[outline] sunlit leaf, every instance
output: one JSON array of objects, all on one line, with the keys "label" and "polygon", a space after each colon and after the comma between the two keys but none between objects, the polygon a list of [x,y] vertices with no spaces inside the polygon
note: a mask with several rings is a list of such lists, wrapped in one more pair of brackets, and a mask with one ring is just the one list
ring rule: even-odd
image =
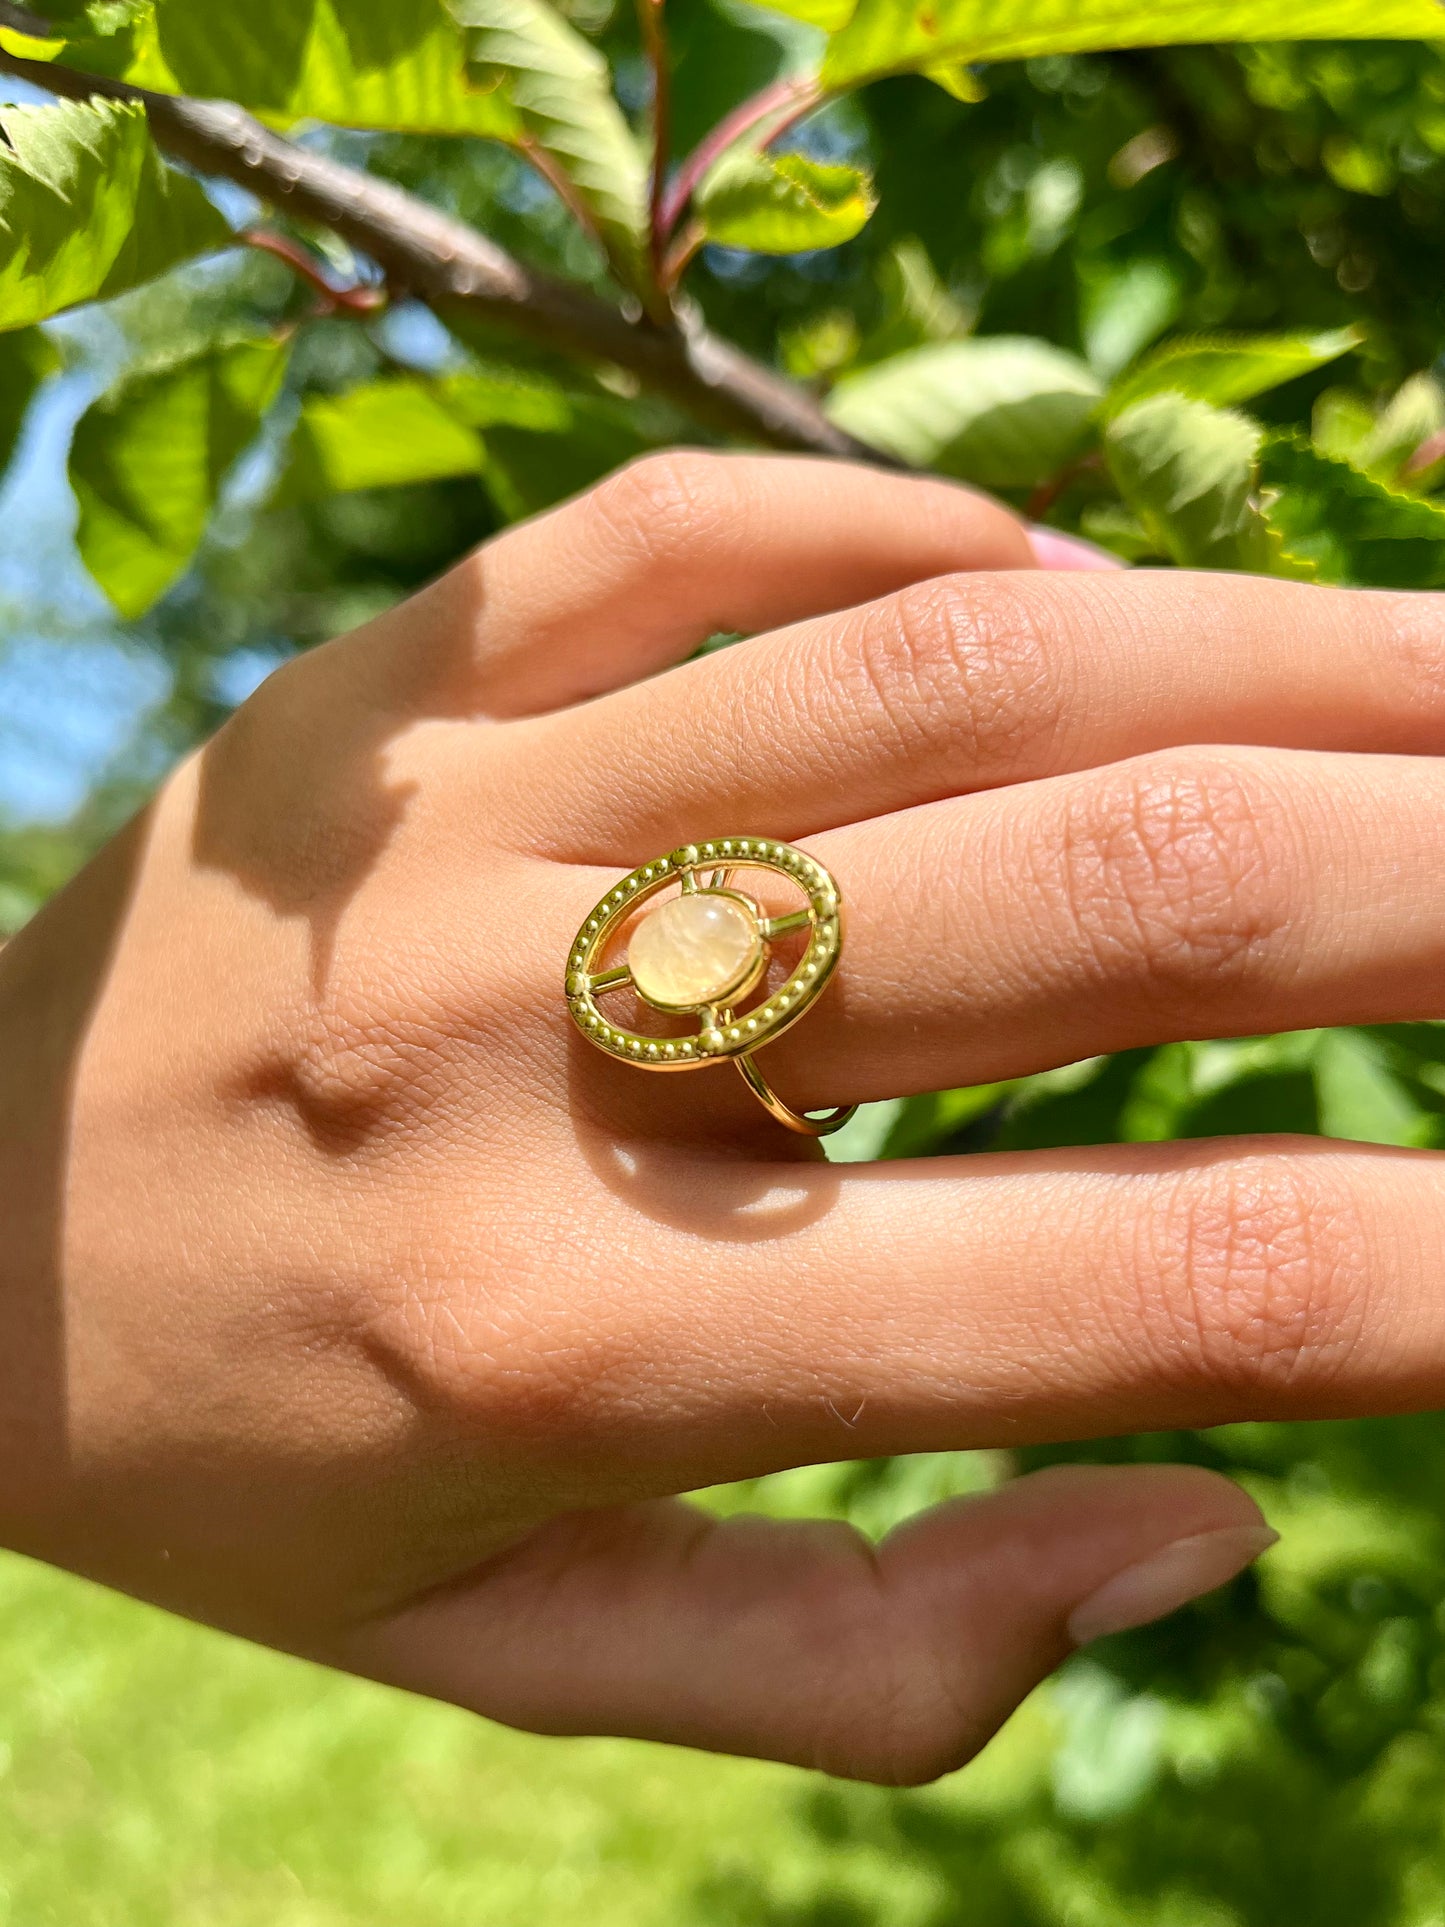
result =
[{"label": "sunlit leaf", "polygon": [[1112,386],[1105,401],[1108,414],[1117,414],[1135,402],[1156,394],[1175,393],[1224,407],[1232,406],[1335,360],[1359,345],[1364,338],[1358,329],[1344,328],[1325,332],[1250,336],[1199,337],[1168,342],[1127,372]]},{"label": "sunlit leaf", "polygon": [[130,78],[155,87],[229,99],[282,121],[306,116],[349,126],[445,133],[491,132],[488,104],[467,89],[463,38],[440,0],[408,0],[404,7],[387,0],[254,0],[242,7],[215,7],[202,0],[155,0],[151,29]]},{"label": "sunlit leaf", "polygon": [[1300,0],[1285,20],[1267,21],[1252,0],[1159,0],[1122,10],[1114,0],[1045,0],[1023,8],[1011,0],[861,0],[829,44],[821,72],[825,85],[854,85],[886,73],[934,68],[942,62],[1000,60],[1093,49],[1255,40],[1286,33],[1290,39],[1431,39],[1441,36],[1441,12],[1433,0]]},{"label": "sunlit leaf", "polygon": [[487,103],[504,138],[539,155],[561,175],[618,257],[631,262],[639,247],[645,219],[645,167],[641,150],[612,92],[610,71],[603,56],[543,0],[448,0],[453,15],[468,29],[469,72],[478,98]]},{"label": "sunlit leaf", "polygon": [[860,168],[819,162],[797,153],[776,154],[737,149],[723,156],[702,181],[693,202],[709,241],[761,253],[780,254],[830,247],[851,239],[867,223],[877,203],[870,177]]},{"label": "sunlit leaf", "polygon": [[844,25],[852,14],[857,0],[754,0],[755,4],[766,6],[767,10],[781,14],[831,33]]},{"label": "sunlit leaf", "polygon": [[1121,493],[1162,551],[1185,567],[1268,571],[1274,558],[1269,532],[1252,499],[1262,429],[1244,416],[1178,395],[1163,394],[1135,403],[1109,423],[1105,438],[1106,456]]},{"label": "sunlit leaf", "polygon": [[0,107],[0,331],[23,327],[78,303],[114,296],[151,279],[187,259],[228,245],[235,237],[196,183],[166,166],[152,143],[142,108],[97,102],[37,108]]},{"label": "sunlit leaf", "polygon": [[306,0],[253,0],[244,8],[216,8],[204,0],[151,0],[136,32],[125,79],[159,90],[229,99],[283,124],[307,117],[351,128],[490,137],[534,151],[540,165],[584,211],[620,259],[635,251],[642,221],[644,170],[640,151],[611,93],[609,71],[600,53],[545,0],[416,0]]},{"label": "sunlit leaf", "polygon": [[1259,481],[1267,491],[1266,517],[1290,551],[1311,559],[1322,579],[1365,586],[1426,588],[1445,585],[1445,505],[1399,491],[1294,435],[1274,435],[1263,445]]},{"label": "sunlit leaf", "polygon": [[360,385],[337,394],[308,397],[292,440],[290,460],[281,491],[288,498],[403,486],[481,471],[484,451],[476,428],[461,418],[463,410],[434,383],[422,377],[395,377]]},{"label": "sunlit leaf", "polygon": [[883,361],[840,383],[828,400],[829,413],[843,428],[909,462],[994,487],[1029,486],[1053,474],[1076,452],[1087,435],[1100,392],[1099,383],[1082,362],[1049,344],[1028,338],[1003,336],[944,342],[917,348]]},{"label": "sunlit leaf", "polygon": [[182,574],[198,546],[226,472],[252,438],[284,372],[286,345],[270,340],[227,343],[132,375],[94,402],[77,424],[68,467],[79,510],[77,545],[87,568],[123,615],[139,616]]}]

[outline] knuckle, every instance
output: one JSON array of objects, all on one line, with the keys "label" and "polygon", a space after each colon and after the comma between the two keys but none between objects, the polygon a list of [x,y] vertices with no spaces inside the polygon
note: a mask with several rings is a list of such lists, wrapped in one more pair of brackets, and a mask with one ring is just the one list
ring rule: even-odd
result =
[{"label": "knuckle", "polygon": [[1427,717],[1437,717],[1445,708],[1445,595],[1392,591],[1336,591],[1350,596],[1359,611],[1359,620],[1388,663],[1394,665],[1398,688],[1408,708]]},{"label": "knuckle", "polygon": [[680,556],[725,528],[737,508],[737,488],[726,459],[702,451],[679,449],[646,455],[624,466],[598,485],[588,499],[608,541],[621,542],[632,552],[650,560],[669,560]]},{"label": "knuckle", "polygon": [[1154,1224],[1147,1229],[1140,1277],[1144,1322],[1165,1355],[1178,1364],[1187,1383],[1205,1382],[1247,1402],[1262,1394],[1315,1393],[1345,1368],[1368,1324],[1365,1232],[1353,1201],[1343,1190],[1326,1190],[1316,1176],[1273,1151],[1189,1172],[1178,1181]]},{"label": "knuckle", "polygon": [[[422,1211],[412,1213],[421,1224],[394,1275],[389,1299],[374,1329],[379,1356],[416,1411],[448,1431],[468,1436],[485,1435],[499,1450],[556,1453],[575,1448],[593,1472],[602,1467],[598,1438],[636,1406],[648,1379],[645,1346],[626,1311],[595,1307],[587,1321],[578,1321],[574,1302],[558,1290],[556,1270],[567,1240],[560,1227],[543,1251],[496,1234],[497,1209],[478,1208],[475,1225],[453,1199],[452,1207],[429,1221]],[[665,1391],[649,1388],[659,1410],[665,1403]]]},{"label": "knuckle", "polygon": [[1291,921],[1290,880],[1296,869],[1296,830],[1283,798],[1246,755],[1195,752],[1154,757],[1075,787],[1057,841],[1058,882],[1068,914],[1094,968],[1114,980],[1127,976],[1167,997],[1192,993],[1251,975]]},{"label": "knuckle", "polygon": [[1060,656],[1041,623],[1038,601],[998,576],[954,574],[914,584],[863,611],[842,634],[842,660],[835,665],[842,685],[852,684],[870,713],[909,747],[921,740],[946,743],[952,758],[982,779],[1027,771],[1043,773],[1051,766],[1068,707],[1060,682]]}]

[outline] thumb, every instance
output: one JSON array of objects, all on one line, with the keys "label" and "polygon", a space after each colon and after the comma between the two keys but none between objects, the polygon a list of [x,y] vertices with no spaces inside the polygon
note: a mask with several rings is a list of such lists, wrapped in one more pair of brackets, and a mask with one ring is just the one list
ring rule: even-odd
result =
[{"label": "thumb", "polygon": [[335,1658],[350,1668],[536,1732],[640,1737],[793,1762],[855,1779],[918,1784],[963,1764],[1077,1643],[1161,1616],[1232,1578],[1275,1539],[1250,1499],[1225,1479],[1193,1467],[1067,1467],[1040,1472],[983,1497],[950,1502],[907,1522],[876,1548],[847,1525],[737,1517],[722,1522],[679,1500],[562,1517],[454,1585],[362,1629]]}]

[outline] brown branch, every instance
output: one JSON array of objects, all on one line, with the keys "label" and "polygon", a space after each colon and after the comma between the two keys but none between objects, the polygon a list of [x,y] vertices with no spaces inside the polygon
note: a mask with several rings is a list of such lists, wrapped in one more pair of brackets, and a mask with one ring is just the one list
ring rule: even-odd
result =
[{"label": "brown branch", "polygon": [[[379,265],[392,288],[406,288],[446,318],[490,324],[578,360],[614,364],[719,433],[776,448],[841,456],[897,467],[890,457],[836,428],[806,392],[711,332],[687,310],[669,327],[628,315],[588,293],[520,262],[476,230],[383,180],[296,146],[232,103],[159,94],[51,63],[26,60],[0,49],[0,70],[63,98],[101,97],[144,104],[154,137],[163,151],[201,174],[225,178],[303,221],[329,228]],[[0,25],[14,24],[15,8],[0,0]]]},{"label": "brown branch", "polygon": [[0,26],[4,26],[27,37],[42,40],[51,40],[61,37],[60,32],[53,23],[19,5],[8,0],[0,9]]}]

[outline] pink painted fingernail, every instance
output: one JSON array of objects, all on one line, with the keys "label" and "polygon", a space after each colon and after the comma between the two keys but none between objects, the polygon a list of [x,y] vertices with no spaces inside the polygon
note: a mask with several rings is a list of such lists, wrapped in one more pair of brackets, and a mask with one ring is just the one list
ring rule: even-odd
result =
[{"label": "pink painted fingernail", "polygon": [[1046,570],[1067,571],[1122,569],[1128,566],[1119,557],[1085,539],[1038,525],[1032,525],[1026,532],[1039,567]]},{"label": "pink painted fingernail", "polygon": [[1076,1646],[1154,1621],[1227,1583],[1277,1541],[1280,1535],[1265,1525],[1214,1530],[1180,1539],[1115,1575],[1077,1606],[1067,1622],[1068,1635]]}]

